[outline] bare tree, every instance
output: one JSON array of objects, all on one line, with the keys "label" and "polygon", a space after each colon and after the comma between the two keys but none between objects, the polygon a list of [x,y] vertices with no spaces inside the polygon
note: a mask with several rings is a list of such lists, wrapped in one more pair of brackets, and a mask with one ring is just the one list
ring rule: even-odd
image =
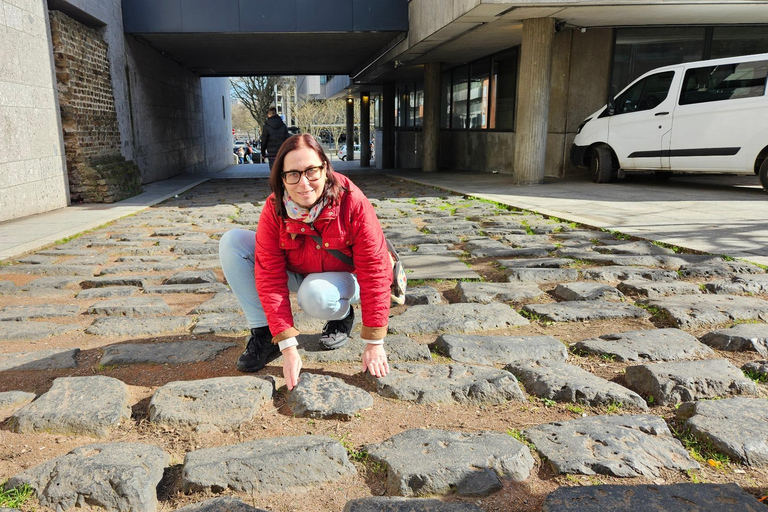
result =
[{"label": "bare tree", "polygon": [[240,77],[230,79],[232,96],[244,105],[259,124],[263,123],[267,117],[267,111],[270,106],[274,106],[274,93],[275,85],[282,85],[282,77],[276,76],[255,76],[251,77]]},{"label": "bare tree", "polygon": [[237,101],[232,103],[232,127],[238,135],[245,134],[249,140],[258,138],[260,129],[260,124],[252,115],[249,111],[241,102]]}]

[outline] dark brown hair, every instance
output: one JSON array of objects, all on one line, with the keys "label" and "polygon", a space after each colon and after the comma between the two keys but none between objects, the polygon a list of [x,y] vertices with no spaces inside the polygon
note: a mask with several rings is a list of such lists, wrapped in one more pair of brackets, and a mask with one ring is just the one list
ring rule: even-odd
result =
[{"label": "dark brown hair", "polygon": [[273,201],[274,206],[279,216],[286,217],[287,213],[282,200],[285,188],[282,176],[285,158],[288,153],[295,150],[306,148],[315,152],[325,166],[326,180],[323,196],[329,199],[329,204],[337,203],[343,188],[338,181],[330,161],[320,145],[314,137],[308,134],[296,134],[285,140],[278,151],[273,163],[269,181],[271,189],[274,194]]}]

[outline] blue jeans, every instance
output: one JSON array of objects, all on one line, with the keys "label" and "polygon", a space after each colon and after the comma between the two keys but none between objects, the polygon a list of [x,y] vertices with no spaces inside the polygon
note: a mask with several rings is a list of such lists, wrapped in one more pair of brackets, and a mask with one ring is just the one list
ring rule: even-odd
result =
[{"label": "blue jeans", "polygon": [[[351,304],[359,303],[360,290],[356,277],[349,272],[327,272],[302,275],[287,270],[288,286],[289,290],[296,293],[299,307],[309,316],[326,320],[338,320],[347,316]],[[223,235],[219,244],[219,255],[222,269],[229,285],[236,297],[243,311],[250,328],[267,326],[267,320],[256,289],[254,272],[255,232],[243,229],[233,229]]]}]

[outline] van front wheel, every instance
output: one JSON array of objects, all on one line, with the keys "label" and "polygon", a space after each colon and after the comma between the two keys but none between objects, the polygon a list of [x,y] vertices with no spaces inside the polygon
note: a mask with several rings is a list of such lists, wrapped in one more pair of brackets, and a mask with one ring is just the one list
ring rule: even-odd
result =
[{"label": "van front wheel", "polygon": [[592,152],[591,156],[590,167],[593,182],[598,183],[606,183],[611,181],[612,176],[614,169],[612,154],[610,149],[605,146],[597,146]]},{"label": "van front wheel", "polygon": [[768,157],[762,163],[759,170],[759,179],[761,184],[765,191],[768,191]]}]

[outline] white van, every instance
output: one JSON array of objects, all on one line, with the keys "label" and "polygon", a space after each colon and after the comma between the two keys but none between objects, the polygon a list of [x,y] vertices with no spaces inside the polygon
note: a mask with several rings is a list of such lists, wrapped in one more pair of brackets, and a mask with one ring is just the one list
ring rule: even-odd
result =
[{"label": "white van", "polygon": [[658,68],[641,76],[580,125],[571,150],[571,160],[576,166],[590,168],[593,181],[601,184],[630,171],[655,171],[658,178],[669,178],[673,172],[698,173],[757,174],[763,187],[768,191],[768,98],[766,87],[768,72],[768,54],[753,55],[686,63]]}]

